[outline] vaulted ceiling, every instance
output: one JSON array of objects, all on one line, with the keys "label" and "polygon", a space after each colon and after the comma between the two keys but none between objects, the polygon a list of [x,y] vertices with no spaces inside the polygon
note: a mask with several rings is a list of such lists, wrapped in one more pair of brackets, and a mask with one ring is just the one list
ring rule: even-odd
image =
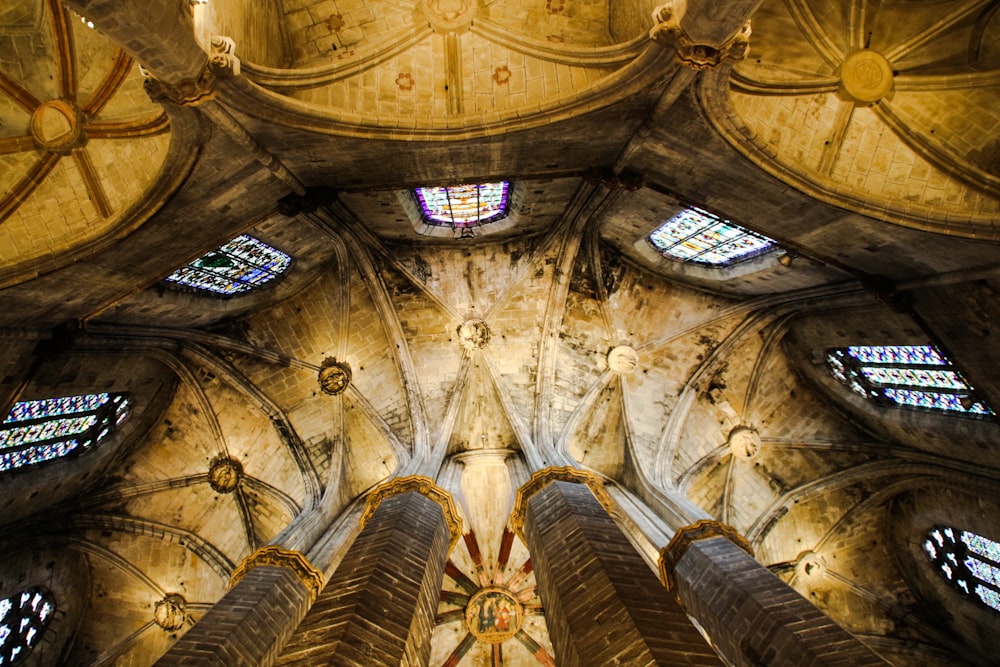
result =
[{"label": "vaulted ceiling", "polygon": [[[502,643],[504,665],[542,664],[552,654],[525,547],[505,529],[515,490],[536,467],[571,463],[593,471],[647,508],[653,523],[672,521],[671,496],[736,527],[752,542],[760,560],[895,665],[991,664],[996,614],[963,599],[932,571],[918,546],[929,526],[946,523],[1000,538],[996,421],[875,406],[833,381],[823,361],[825,349],[852,344],[939,344],[994,407],[1000,406],[996,251],[1000,166],[996,151],[1000,38],[996,2],[844,3],[765,0],[753,15],[749,57],[703,72],[680,66],[670,47],[649,38],[654,5],[636,0],[457,2],[218,0],[194,7],[189,42],[167,40],[157,23],[102,2],[67,2],[98,25],[96,31],[54,1],[17,0],[0,9],[0,377],[5,401],[97,391],[129,391],[135,408],[118,435],[93,452],[0,476],[6,558],[0,564],[0,593],[27,581],[53,590],[62,611],[57,639],[32,653],[35,663],[150,665],[225,592],[232,567],[312,507],[337,512],[393,474],[424,471],[453,493],[470,535],[451,555],[433,647],[433,663],[481,664],[499,649],[464,639],[463,596],[499,581],[527,604],[526,637]],[[783,251],[714,271],[665,259],[646,240],[651,230],[689,204],[711,210],[779,241]],[[231,300],[170,288],[162,278],[244,231],[294,257],[287,274],[263,288]],[[508,223],[434,236],[419,233],[412,187],[503,178],[514,183]],[[177,62],[143,63],[165,82],[197,46],[216,55],[212,96],[191,105],[149,100],[134,56],[173,43]],[[321,392],[316,376],[328,356],[350,364],[351,385],[336,397]],[[736,32],[743,20],[714,20],[710,5],[688,2],[691,30]],[[609,368],[608,353],[621,345],[636,351],[633,372]],[[164,598],[182,595],[184,614],[164,620]],[[873,54],[850,78],[847,58],[866,49]],[[485,345],[464,335],[478,321],[489,329]],[[893,81],[886,92],[874,78],[885,61]],[[662,547],[633,525],[636,543]],[[740,446],[746,433],[759,435],[759,447]]]}]

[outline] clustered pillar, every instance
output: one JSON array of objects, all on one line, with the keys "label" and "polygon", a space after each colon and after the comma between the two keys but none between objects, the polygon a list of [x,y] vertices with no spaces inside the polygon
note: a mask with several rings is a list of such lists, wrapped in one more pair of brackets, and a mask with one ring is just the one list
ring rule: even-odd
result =
[{"label": "clustered pillar", "polygon": [[558,666],[596,665],[718,665],[722,664],[675,600],[659,582],[591,490],[592,486],[608,506],[611,502],[597,480],[567,468],[549,469],[537,474],[519,491],[514,520],[515,529],[520,529],[531,554]]},{"label": "clustered pillar", "polygon": [[[886,665],[881,658],[828,618],[753,558],[749,544],[732,528],[711,520],[680,528],[660,555],[660,583],[611,516],[613,502],[596,476],[570,468],[549,468],[535,473],[518,492],[511,523],[531,553],[548,629],[560,667],[599,665],[723,665],[743,667],[851,666]],[[235,571],[230,592],[155,664],[162,667],[227,667],[231,665],[301,667],[321,665],[355,667],[427,665],[446,559],[463,531],[450,495],[424,476],[400,477],[379,487],[368,496],[359,536],[324,587],[322,575],[301,554],[273,545],[258,550]]]},{"label": "clustered pillar", "polygon": [[880,657],[822,613],[814,606],[752,557],[749,544],[730,527],[715,521],[701,521],[678,531],[661,553],[660,568],[665,585],[676,594],[686,610],[713,639],[717,649],[730,663],[739,667],[756,667],[760,665],[858,666],[886,664]]},{"label": "clustered pillar", "polygon": [[449,530],[458,522],[446,492],[438,490],[438,499],[447,499],[445,504],[422,494],[418,486],[435,489],[427,478],[402,478],[375,494],[382,496],[373,512],[370,500],[363,530],[317,600],[278,658],[276,665],[300,667],[322,665],[369,667],[377,665],[427,665],[430,652],[430,642],[445,566],[453,537],[456,542],[461,530]]},{"label": "clustered pillar", "polygon": [[233,574],[231,590],[156,663],[156,667],[230,667],[234,665],[271,665],[280,649],[306,614],[322,586],[322,574],[312,567],[301,554],[272,545],[262,548],[245,560]]}]

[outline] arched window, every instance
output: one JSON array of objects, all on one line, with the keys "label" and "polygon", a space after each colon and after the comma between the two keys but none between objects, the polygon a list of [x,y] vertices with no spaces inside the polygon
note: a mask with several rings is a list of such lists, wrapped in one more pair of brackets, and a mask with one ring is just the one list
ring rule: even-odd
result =
[{"label": "arched window", "polygon": [[680,212],[651,233],[649,237],[650,242],[665,258],[711,267],[722,267],[745,261],[777,248],[776,242],[769,238],[751,231],[703,210],[692,207]]},{"label": "arched window", "polygon": [[934,345],[857,345],[827,350],[826,360],[834,376],[858,394],[870,400],[914,408],[922,408],[978,415],[992,415],[993,411],[984,401],[976,396],[972,388],[944,355]]},{"label": "arched window", "polygon": [[974,393],[973,389],[945,356],[934,346],[856,346],[832,349],[827,352],[827,362],[834,377],[865,398],[897,405],[978,415],[994,415],[992,409]]},{"label": "arched window", "polygon": [[1000,611],[1000,543],[991,540],[971,532],[944,526],[935,526],[929,531],[923,547],[941,575],[955,587],[974,600],[996,611]]},{"label": "arched window", "polygon": [[30,588],[0,601],[0,665],[10,665],[15,664],[26,658],[41,636],[48,625],[56,609],[55,601],[49,592],[41,588]]},{"label": "arched window", "polygon": [[274,279],[288,268],[291,262],[290,256],[248,235],[241,235],[171,274],[166,280],[177,285],[229,296],[247,292]]},{"label": "arched window", "polygon": [[499,220],[507,216],[509,207],[510,183],[505,181],[491,183],[471,184],[443,187],[417,188],[414,192],[422,211],[422,217],[427,224],[457,228],[466,228],[485,224]]},{"label": "arched window", "polygon": [[100,393],[94,394],[18,402],[14,406],[0,428],[0,472],[64,456],[72,452],[92,447],[110,434],[128,415],[129,403],[125,393]]}]

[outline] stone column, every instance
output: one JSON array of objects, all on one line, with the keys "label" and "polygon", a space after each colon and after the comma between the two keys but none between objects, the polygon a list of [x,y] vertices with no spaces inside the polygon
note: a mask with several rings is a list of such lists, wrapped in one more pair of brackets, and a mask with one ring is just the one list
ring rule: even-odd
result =
[{"label": "stone column", "polygon": [[677,603],[657,581],[655,576],[610,516],[611,501],[597,477],[569,468],[550,468],[537,472],[518,492],[512,523],[530,550],[549,631],[559,667],[582,665],[718,665],[722,664]]},{"label": "stone column", "polygon": [[661,553],[660,568],[664,584],[713,640],[718,651],[733,665],[740,667],[811,665],[818,667],[876,665],[887,665],[884,661],[753,558],[750,545],[732,528],[716,521],[704,520],[679,530]]},{"label": "stone column", "polygon": [[461,524],[450,496],[425,477],[413,476],[394,480],[377,488],[370,496],[362,522],[364,526],[357,539],[330,579],[328,584],[282,651],[275,664],[301,666],[329,665],[367,667],[374,665],[427,665],[430,653],[430,641],[448,553],[462,533]]},{"label": "stone column", "polygon": [[271,665],[279,651],[308,610],[322,587],[323,577],[301,554],[269,544],[250,556],[234,571],[229,592],[155,664],[159,667],[219,667]]},{"label": "stone column", "polygon": [[191,3],[180,0],[65,0],[64,4],[92,22],[102,32],[120,45],[166,85],[180,89],[195,87],[207,70],[208,56],[194,38],[193,12]]}]

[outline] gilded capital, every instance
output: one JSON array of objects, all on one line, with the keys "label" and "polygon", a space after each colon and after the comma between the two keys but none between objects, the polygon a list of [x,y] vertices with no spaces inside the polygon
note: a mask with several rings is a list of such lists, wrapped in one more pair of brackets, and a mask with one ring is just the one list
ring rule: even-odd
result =
[{"label": "gilded capital", "polygon": [[754,553],[751,544],[733,527],[718,521],[706,519],[678,529],[667,545],[661,550],[659,562],[659,569],[661,580],[668,591],[676,591],[676,585],[674,577],[674,570],[690,545],[695,541],[716,537],[724,537],[745,551],[752,557]]},{"label": "gilded capital", "polygon": [[528,544],[523,532],[526,515],[528,500],[550,482],[555,481],[564,481],[586,485],[606,511],[610,514],[614,511],[614,504],[604,487],[603,483],[595,474],[568,467],[549,467],[535,472],[527,482],[518,489],[514,507],[511,516],[511,524],[512,528],[525,544]]},{"label": "gilded capital", "polygon": [[324,578],[322,573],[310,564],[303,554],[296,551],[284,549],[275,545],[267,545],[259,549],[243,560],[231,575],[230,588],[235,587],[254,567],[261,566],[281,567],[291,570],[305,587],[310,591],[311,599],[315,600],[324,586]]},{"label": "gilded capital", "polygon": [[420,475],[413,475],[393,479],[377,487],[368,494],[365,509],[360,519],[360,523],[362,530],[383,501],[393,496],[409,492],[416,492],[439,504],[441,507],[451,536],[449,548],[449,553],[455,546],[462,535],[462,522],[452,498],[451,494],[437,486],[430,478]]}]

